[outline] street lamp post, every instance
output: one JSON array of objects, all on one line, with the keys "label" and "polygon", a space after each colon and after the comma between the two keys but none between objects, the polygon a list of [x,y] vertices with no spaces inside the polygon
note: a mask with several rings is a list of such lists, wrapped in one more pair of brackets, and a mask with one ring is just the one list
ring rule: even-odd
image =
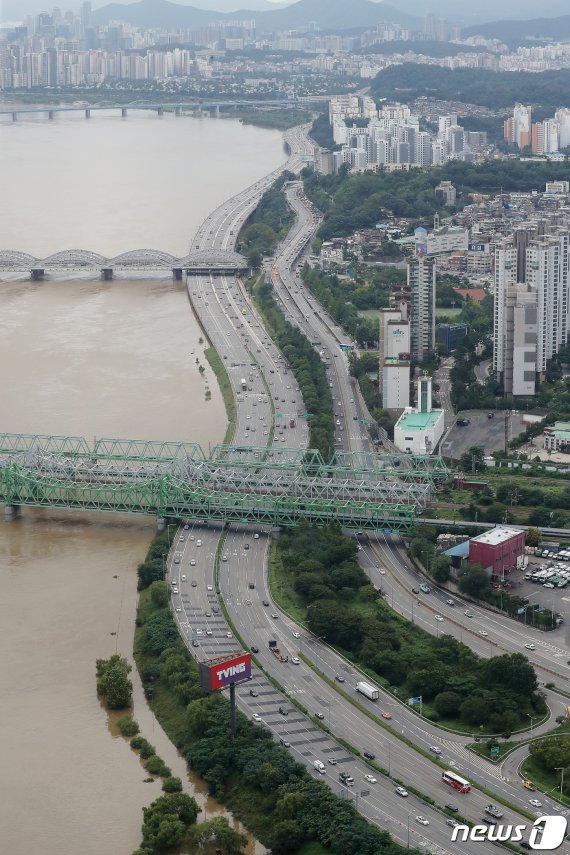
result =
[{"label": "street lamp post", "polygon": [[560,771],[561,773],[560,794],[561,798],[563,797],[563,793],[564,773],[564,767],[555,767],[554,770],[556,771]]},{"label": "street lamp post", "polygon": [[409,813],[408,812],[407,819],[407,847],[409,850],[410,846],[410,818],[411,814]]},{"label": "street lamp post", "polygon": [[533,735],[533,716],[527,713],[526,715],[530,718],[531,723],[530,732],[530,738],[532,741]]},{"label": "street lamp post", "polygon": [[440,637],[439,636],[439,621],[436,620],[435,622],[436,626],[436,638]]}]

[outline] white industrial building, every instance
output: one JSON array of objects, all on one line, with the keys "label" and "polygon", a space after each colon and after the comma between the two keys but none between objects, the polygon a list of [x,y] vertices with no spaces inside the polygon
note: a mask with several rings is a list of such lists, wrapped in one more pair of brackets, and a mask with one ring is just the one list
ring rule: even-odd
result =
[{"label": "white industrial building", "polygon": [[428,455],[435,452],[444,432],[444,410],[432,410],[432,378],[424,375],[417,380],[417,404],[416,408],[407,407],[397,422],[394,429],[394,442],[398,449],[404,452],[419,455]]}]

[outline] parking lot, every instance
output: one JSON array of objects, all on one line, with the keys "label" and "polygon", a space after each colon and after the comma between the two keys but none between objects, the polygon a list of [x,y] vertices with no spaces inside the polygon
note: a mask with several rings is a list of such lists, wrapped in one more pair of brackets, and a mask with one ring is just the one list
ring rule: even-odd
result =
[{"label": "parking lot", "polygon": [[[486,456],[495,451],[504,451],[505,445],[505,413],[501,411],[493,412],[493,417],[489,418],[487,412],[477,411],[465,411],[457,414],[457,419],[444,439],[441,446],[441,455],[447,458],[458,459],[473,446],[483,446]],[[508,423],[508,437],[509,441],[526,429],[520,413],[507,415]],[[469,419],[469,424],[464,426],[458,424],[459,419]]]},{"label": "parking lot", "polygon": [[570,572],[570,558],[546,558],[530,555],[526,568],[513,572],[507,577],[512,583],[512,587],[508,592],[513,595],[528,598],[531,605],[536,603],[542,608],[547,608],[554,612],[558,613],[564,618],[564,622],[560,628],[548,634],[554,639],[559,639],[560,643],[568,644],[570,640],[570,580],[564,588],[546,588],[539,582],[533,582],[525,576],[542,568],[546,570],[554,571],[559,563],[568,569],[562,572]]}]

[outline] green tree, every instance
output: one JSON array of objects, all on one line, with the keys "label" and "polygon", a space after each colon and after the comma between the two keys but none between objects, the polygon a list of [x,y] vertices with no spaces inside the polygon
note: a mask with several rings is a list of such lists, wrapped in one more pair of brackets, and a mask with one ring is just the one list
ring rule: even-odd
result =
[{"label": "green tree", "polygon": [[479,446],[473,446],[461,456],[459,464],[463,472],[470,473],[482,472],[486,470],[486,465],[484,459],[485,453],[483,448]]},{"label": "green tree", "polygon": [[435,556],[430,568],[431,574],[436,581],[440,583],[445,583],[450,577],[451,559],[446,555],[439,554]]},{"label": "green tree", "polygon": [[529,527],[526,533],[525,541],[527,545],[532,546],[538,546],[542,539],[542,535],[540,529],[533,527]]},{"label": "green tree", "polygon": [[452,691],[445,691],[438,693],[434,699],[434,706],[439,715],[443,718],[454,718],[459,714],[462,702],[461,696],[457,693]]},{"label": "green tree", "polygon": [[174,777],[170,776],[165,778],[162,785],[162,790],[166,793],[174,793],[182,791],[182,783],[180,777]]},{"label": "green tree", "polygon": [[179,638],[177,629],[172,619],[168,609],[162,609],[157,611],[148,618],[143,628],[141,635],[140,647],[142,652],[146,655],[157,656],[169,647],[173,645]]},{"label": "green tree", "polygon": [[472,597],[482,599],[490,586],[490,577],[484,569],[477,565],[471,564],[467,562],[460,571],[458,582],[460,592]]},{"label": "green tree", "polygon": [[152,603],[155,608],[164,608],[168,606],[170,598],[170,592],[168,584],[163,581],[155,581],[150,586],[149,590]]},{"label": "green tree", "polygon": [[133,685],[128,676],[132,668],[125,659],[116,654],[108,660],[97,660],[96,664],[97,680],[97,693],[105,698],[105,702],[110,709],[122,709],[131,705]]},{"label": "green tree", "polygon": [[271,850],[274,855],[287,855],[287,853],[292,853],[297,852],[304,842],[306,837],[298,822],[292,819],[287,819],[276,823],[273,829],[270,840],[270,846]]},{"label": "green tree", "polygon": [[199,824],[192,831],[190,835],[191,840],[203,849],[212,844],[225,855],[240,855],[247,842],[247,837],[239,832],[230,827],[229,823],[226,817],[215,817],[212,819]]}]

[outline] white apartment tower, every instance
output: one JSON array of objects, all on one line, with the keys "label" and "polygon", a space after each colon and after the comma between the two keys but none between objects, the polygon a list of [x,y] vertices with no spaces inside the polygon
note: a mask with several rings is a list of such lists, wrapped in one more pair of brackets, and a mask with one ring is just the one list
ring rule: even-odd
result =
[{"label": "white apartment tower", "polygon": [[570,233],[563,229],[540,235],[534,229],[516,231],[512,237],[495,247],[495,294],[493,368],[498,379],[503,383],[506,396],[535,395],[536,381],[545,376],[547,362],[566,344],[570,328],[569,313]]},{"label": "white apartment tower", "polygon": [[538,321],[537,336],[537,371],[541,376],[545,373],[547,360],[551,359],[567,342],[569,329],[568,308],[569,268],[569,233],[563,229],[553,234],[531,241],[527,249],[526,282],[537,294]]},{"label": "white apartment tower", "polygon": [[382,405],[384,409],[402,409],[409,407],[410,369],[410,325],[403,311],[399,309],[380,309],[379,314],[379,384],[382,397]]},{"label": "white apartment tower", "polygon": [[507,142],[517,145],[519,148],[523,148],[531,144],[532,123],[532,107],[516,103],[514,108],[513,115],[504,124],[504,137]]}]

